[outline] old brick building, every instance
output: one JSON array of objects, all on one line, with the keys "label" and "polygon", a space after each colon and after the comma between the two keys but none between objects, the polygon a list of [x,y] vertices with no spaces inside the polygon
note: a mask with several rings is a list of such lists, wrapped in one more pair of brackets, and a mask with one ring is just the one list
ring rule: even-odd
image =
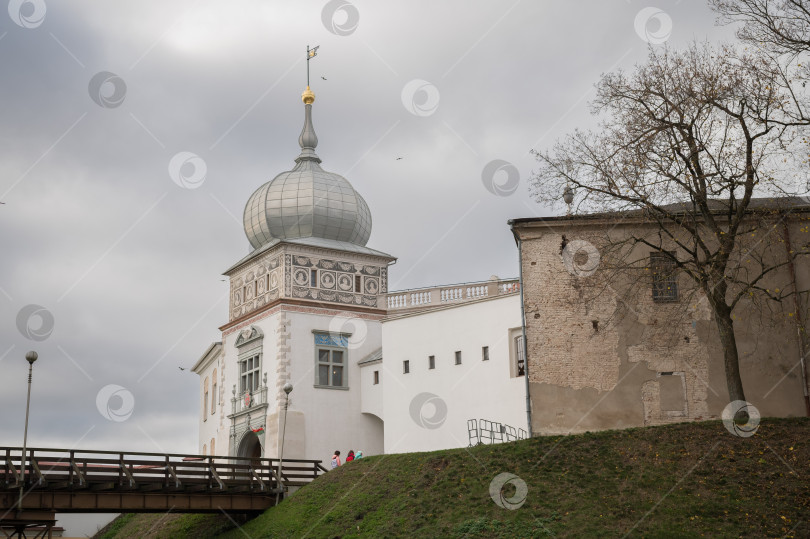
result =
[{"label": "old brick building", "polygon": [[[658,233],[658,226],[638,213],[516,219],[510,222],[520,250],[533,434],[545,434],[651,425],[719,417],[729,401],[718,332],[709,303],[687,275],[666,267],[666,260],[637,238],[671,252],[678,251],[672,240]],[[806,292],[795,301],[790,293],[780,302],[753,296],[738,303],[733,313],[740,368],[747,399],[764,416],[797,416],[806,414],[806,371],[801,357],[807,353],[806,328],[808,301]],[[810,200],[803,198],[753,201],[757,220],[756,233],[748,234],[734,260],[745,277],[748,265],[769,264],[776,267],[759,283],[773,291],[807,291],[810,287],[809,258],[801,256],[789,264],[787,252],[807,246]],[[637,263],[618,264],[620,251],[623,262],[633,258]],[[633,242],[616,241],[633,236]]]}]

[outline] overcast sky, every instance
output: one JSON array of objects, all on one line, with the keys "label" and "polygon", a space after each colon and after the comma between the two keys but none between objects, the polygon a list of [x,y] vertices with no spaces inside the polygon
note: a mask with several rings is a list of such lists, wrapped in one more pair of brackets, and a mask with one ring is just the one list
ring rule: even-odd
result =
[{"label": "overcast sky", "polygon": [[643,62],[650,42],[678,47],[693,39],[730,39],[730,29],[717,27],[704,1],[405,1],[146,1],[12,0],[0,14],[0,275],[0,437],[3,445],[22,445],[27,350],[37,349],[28,445],[177,452],[197,450],[198,379],[187,370],[220,335],[216,328],[227,321],[227,285],[220,273],[249,252],[241,221],[244,205],[253,190],[293,166],[304,116],[300,95],[306,84],[305,46],[321,46],[311,64],[315,128],[324,169],[346,176],[369,204],[374,220],[369,246],[399,257],[389,276],[391,290],[517,276],[517,251],[506,221],[511,218],[547,215],[560,210],[540,207],[530,199],[527,184],[534,162],[528,150],[545,148],[573,128],[592,126],[588,103],[599,74]]}]

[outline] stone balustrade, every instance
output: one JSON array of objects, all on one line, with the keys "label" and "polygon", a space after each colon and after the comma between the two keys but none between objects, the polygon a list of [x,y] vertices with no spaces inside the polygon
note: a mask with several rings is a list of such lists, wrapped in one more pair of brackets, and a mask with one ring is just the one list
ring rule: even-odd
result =
[{"label": "stone balustrade", "polygon": [[387,307],[389,312],[395,311],[414,310],[450,304],[466,302],[494,296],[514,294],[519,292],[519,279],[504,279],[464,283],[455,285],[441,286],[390,292],[387,296]]}]

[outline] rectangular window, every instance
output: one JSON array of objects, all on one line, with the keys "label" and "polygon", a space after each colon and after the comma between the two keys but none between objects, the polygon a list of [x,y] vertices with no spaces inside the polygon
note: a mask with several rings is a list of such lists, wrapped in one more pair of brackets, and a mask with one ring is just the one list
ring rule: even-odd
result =
[{"label": "rectangular window", "polygon": [[317,287],[317,270],[313,268],[310,272],[310,287]]},{"label": "rectangular window", "polygon": [[409,361],[410,360],[404,360],[403,363],[403,372],[404,374],[408,374],[410,372]]},{"label": "rectangular window", "polygon": [[429,369],[435,369],[435,356],[431,355],[430,357],[429,355]]},{"label": "rectangular window", "polygon": [[652,296],[654,302],[671,302],[678,301],[677,268],[673,259],[674,253],[656,252],[650,253],[650,267],[652,275]]},{"label": "rectangular window", "polygon": [[456,365],[460,365],[462,362],[462,360],[461,351],[456,351],[455,354],[455,363]]},{"label": "rectangular window", "polygon": [[489,347],[487,346],[483,346],[482,349],[482,361],[488,361],[489,359]]},{"label": "rectangular window", "polygon": [[347,337],[340,335],[323,333],[316,333],[315,338],[317,367],[316,374],[316,385],[324,387],[344,388],[348,387],[346,366],[348,361],[346,347],[348,346]]},{"label": "rectangular window", "polygon": [[373,382],[375,385],[379,384],[379,371],[375,370],[373,373]]},{"label": "rectangular window", "polygon": [[343,351],[336,350],[320,349],[318,352],[318,361],[319,385],[323,386],[344,387],[344,355]]},{"label": "rectangular window", "polygon": [[361,276],[356,274],[355,278],[355,282],[354,291],[359,293],[360,291],[361,293]]},{"label": "rectangular window", "polygon": [[525,352],[523,336],[519,335],[514,338],[513,342],[514,344],[514,349],[517,366],[517,376],[521,376],[525,375]]},{"label": "rectangular window", "polygon": [[212,416],[216,411],[217,397],[217,384],[213,382],[212,387],[211,412]]},{"label": "rectangular window", "polygon": [[244,393],[248,390],[252,392],[258,389],[260,378],[259,374],[260,368],[260,359],[258,355],[250,357],[240,360],[240,393]]}]

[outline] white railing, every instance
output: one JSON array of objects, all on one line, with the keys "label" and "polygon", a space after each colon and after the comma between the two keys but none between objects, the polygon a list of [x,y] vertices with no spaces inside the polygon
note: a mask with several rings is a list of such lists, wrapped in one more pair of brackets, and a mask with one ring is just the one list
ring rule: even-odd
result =
[{"label": "white railing", "polygon": [[451,302],[460,300],[464,297],[462,288],[451,288],[449,289],[445,289],[440,291],[440,296],[441,302]]},{"label": "white railing", "polygon": [[420,291],[422,292],[414,292],[409,294],[410,304],[413,305],[427,305],[431,303],[431,296],[430,292]]},{"label": "white railing", "polygon": [[400,308],[408,306],[408,298],[406,294],[393,295],[389,294],[387,298],[388,307],[389,309],[396,308]]},{"label": "white railing", "polygon": [[513,282],[512,281],[508,282],[499,284],[499,294],[507,294],[514,293],[519,291],[519,282],[515,281]]},{"label": "white railing", "polygon": [[493,296],[513,294],[519,292],[519,283],[517,279],[508,279],[504,280],[493,280],[453,285],[432,287],[392,292],[387,295],[387,307],[389,311],[423,308],[451,303],[460,303]]}]

